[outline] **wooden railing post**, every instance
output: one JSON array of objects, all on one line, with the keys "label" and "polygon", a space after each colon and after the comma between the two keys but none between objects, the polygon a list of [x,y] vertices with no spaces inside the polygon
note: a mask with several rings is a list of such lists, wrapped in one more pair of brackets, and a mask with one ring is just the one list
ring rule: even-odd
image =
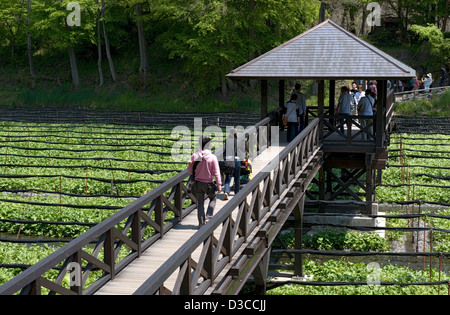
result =
[{"label": "wooden railing post", "polygon": [[232,252],[233,246],[232,225],[232,221],[231,216],[227,218],[227,219],[223,224],[223,229],[226,229],[224,240],[223,248],[224,248],[226,257],[227,256],[231,258],[228,259],[231,261]]},{"label": "wooden railing post", "polygon": [[180,273],[181,272],[183,277],[182,280],[180,288],[180,295],[191,295],[192,293],[191,280],[191,267],[192,269],[191,262],[191,256],[189,255],[188,259],[187,259],[181,267]]},{"label": "wooden railing post", "polygon": [[76,264],[75,273],[73,276],[71,271],[68,271],[70,276],[70,283],[74,284],[70,286],[70,290],[71,290],[77,294],[80,295],[82,294],[82,290],[83,286],[82,279],[81,255],[80,251],[77,251],[72,257],[72,262]]},{"label": "wooden railing post", "polygon": [[37,279],[31,282],[29,286],[29,290],[30,290],[28,294],[31,295],[41,295],[41,291],[40,278]]},{"label": "wooden railing post", "polygon": [[114,234],[112,229],[109,229],[106,233],[106,238],[104,244],[104,261],[110,268],[110,273],[111,279],[112,281],[115,277],[115,263],[114,242]]},{"label": "wooden railing post", "polygon": [[239,207],[239,211],[242,211],[242,214],[239,222],[237,222],[240,230],[241,230],[243,236],[245,241],[246,241],[249,233],[248,232],[248,209],[246,205],[246,201],[244,200]]},{"label": "wooden railing post", "polygon": [[255,191],[253,192],[254,194],[256,193],[255,201],[251,211],[256,221],[259,223],[261,219],[261,212],[263,205],[261,193],[262,192],[258,189],[257,188],[255,193]]},{"label": "wooden railing post", "polygon": [[160,238],[162,239],[164,235],[164,223],[163,204],[162,199],[159,195],[156,199],[155,214],[155,219],[156,223],[159,227],[160,231]]},{"label": "wooden railing post", "polygon": [[178,218],[179,222],[183,221],[182,220],[183,215],[182,214],[183,203],[182,196],[182,190],[181,186],[182,184],[181,182],[176,185],[175,192],[174,200],[175,204],[175,208],[179,211],[179,215],[175,214]]},{"label": "wooden railing post", "polygon": [[375,125],[376,133],[376,148],[382,148],[384,143],[385,128],[384,123],[384,112],[386,108],[387,85],[387,80],[381,80],[378,84],[378,93],[376,117],[376,127]]},{"label": "wooden railing post", "polygon": [[[214,252],[213,235],[212,235],[209,240],[207,252],[204,264],[204,268],[207,273],[207,279],[211,280],[212,281],[214,277],[215,268],[214,256]],[[219,248],[216,250],[220,250]]]},{"label": "wooden railing post", "polygon": [[347,141],[347,145],[350,146],[352,141],[352,117],[349,115],[345,115],[345,120],[347,129],[347,133],[346,137]]},{"label": "wooden railing post", "polygon": [[132,227],[132,240],[137,246],[137,253],[139,258],[141,255],[142,248],[142,244],[141,239],[142,239],[141,230],[141,223],[139,213],[139,211],[133,215]]}]

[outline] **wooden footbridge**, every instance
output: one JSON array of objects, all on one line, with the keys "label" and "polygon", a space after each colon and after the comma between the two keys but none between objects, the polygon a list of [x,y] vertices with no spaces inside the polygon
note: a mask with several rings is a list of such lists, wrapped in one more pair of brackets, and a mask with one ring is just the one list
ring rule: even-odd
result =
[{"label": "wooden footbridge", "polygon": [[[52,294],[238,294],[251,275],[258,293],[264,293],[271,245],[290,215],[294,215],[296,228],[295,249],[301,248],[301,229],[305,198],[316,205],[320,211],[328,211],[331,204],[343,194],[350,195],[360,207],[356,211],[370,213],[375,198],[374,190],[377,170],[385,168],[390,124],[393,112],[393,92],[387,90],[387,79],[414,77],[416,72],[347,32],[332,22],[327,20],[319,25],[230,73],[232,79],[261,79],[262,121],[244,132],[255,140],[250,147],[253,154],[253,179],[228,201],[218,200],[214,217],[198,230],[197,225],[195,197],[189,193],[186,184],[189,174],[184,171],[116,213],[0,287],[0,294],[40,294],[44,292]],[[290,143],[280,141],[277,122],[267,116],[268,79],[279,79],[280,104],[284,103],[286,79],[316,79],[319,88],[317,117],[311,120],[305,129]],[[378,80],[378,102],[376,115],[372,117],[345,115],[334,115],[335,79],[369,78]],[[375,67],[368,67],[363,75],[355,57],[376,63]],[[302,274],[301,255],[295,255],[295,274]],[[329,108],[325,108],[325,78],[329,79]],[[345,60],[331,68],[327,49],[332,52],[333,61]],[[346,62],[348,51],[352,51],[356,67]],[[314,194],[306,188],[314,181],[319,190]],[[365,191],[364,196],[353,191],[353,185]],[[289,71],[283,72],[287,63],[280,60],[305,64],[289,64]],[[341,178],[335,175],[334,169],[341,169]],[[360,119],[370,120],[368,124],[360,125]],[[311,49],[318,53],[311,55]],[[344,133],[339,126],[344,125]]]},{"label": "wooden footbridge", "polygon": [[[322,162],[319,139],[319,119],[315,119],[292,143],[259,147],[267,141],[257,141],[254,148],[260,153],[253,161],[254,177],[238,194],[227,201],[219,201],[213,218],[199,230],[197,221],[195,197],[188,192],[185,184],[189,176],[186,170],[139,199],[38,263],[34,265],[9,282],[0,287],[0,294],[13,294],[19,291],[25,294],[40,294],[45,287],[52,293],[63,294],[229,294],[238,293],[250,275],[254,273],[257,284],[264,286],[270,246],[290,214],[304,197],[305,191],[319,169]],[[255,139],[277,140],[269,132],[278,128],[268,128],[271,119],[267,118],[247,131],[254,130]],[[54,282],[42,276],[54,268],[61,269]],[[86,280],[100,271],[101,277],[91,285],[85,287]],[[66,275],[70,277],[70,289],[64,287],[67,283]],[[122,251],[128,252],[125,257],[118,255]]]}]

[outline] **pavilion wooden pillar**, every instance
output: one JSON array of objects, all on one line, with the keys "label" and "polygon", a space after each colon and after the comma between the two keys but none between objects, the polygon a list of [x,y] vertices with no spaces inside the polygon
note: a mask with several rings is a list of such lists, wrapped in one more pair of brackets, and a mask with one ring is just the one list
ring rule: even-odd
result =
[{"label": "pavilion wooden pillar", "polygon": [[375,124],[376,144],[376,150],[383,150],[385,135],[384,109],[386,109],[387,89],[387,80],[381,80],[377,82],[377,107]]},{"label": "pavilion wooden pillar", "polygon": [[[303,224],[303,219],[305,199],[305,195],[303,195],[297,205],[294,206],[293,212],[295,220],[294,227],[295,235],[294,248],[297,250],[302,250]],[[296,276],[303,277],[303,265],[302,261],[303,257],[302,254],[294,254],[294,273]]]},{"label": "pavilion wooden pillar", "polygon": [[[324,110],[325,84],[324,80],[319,80],[318,83],[318,116],[320,120],[319,123],[319,141],[323,143],[324,129]],[[319,171],[319,200],[324,200],[325,198],[325,173],[323,167],[322,165]]]},{"label": "pavilion wooden pillar", "polygon": [[334,114],[335,96],[335,91],[336,81],[334,80],[330,80],[329,85],[329,115],[333,115]]},{"label": "pavilion wooden pillar", "polygon": [[279,107],[283,107],[285,103],[285,80],[279,80]]},{"label": "pavilion wooden pillar", "polygon": [[267,117],[268,113],[268,81],[266,80],[261,80],[261,119],[263,119]]},{"label": "pavilion wooden pillar", "polygon": [[324,130],[324,121],[323,123],[324,115],[324,101],[325,93],[324,95],[325,84],[324,80],[318,80],[318,115],[320,119],[319,126],[319,141],[322,142],[323,140]]}]

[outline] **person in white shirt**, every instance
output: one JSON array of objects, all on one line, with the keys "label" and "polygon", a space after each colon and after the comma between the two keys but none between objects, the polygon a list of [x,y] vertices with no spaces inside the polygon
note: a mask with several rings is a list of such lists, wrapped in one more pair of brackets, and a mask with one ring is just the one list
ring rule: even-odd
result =
[{"label": "person in white shirt", "polygon": [[430,91],[430,87],[432,83],[432,75],[431,73],[427,73],[429,74],[423,76],[422,83],[423,81],[424,85],[425,92],[429,92]]},{"label": "person in white shirt", "polygon": [[289,142],[291,141],[298,135],[299,131],[299,105],[296,103],[297,99],[297,93],[296,95],[295,93],[291,95],[290,100],[286,103],[285,108],[286,106],[286,114],[288,118],[287,129],[287,141]]},{"label": "person in white shirt", "polygon": [[[372,95],[373,95],[371,90],[367,89],[365,93],[365,96],[361,98],[358,104],[358,114],[361,116],[370,116],[371,118],[366,117],[358,119],[360,123],[363,128],[364,128],[373,123],[373,108],[375,104],[375,100]],[[368,140],[370,139],[369,135],[373,137],[373,126],[371,125],[367,130],[363,132],[362,136],[362,140]]]},{"label": "person in white shirt", "polygon": [[361,85],[358,86],[358,90],[355,94],[354,98],[356,102],[357,107],[358,106],[360,99],[365,96],[365,92],[363,90],[363,86]]}]

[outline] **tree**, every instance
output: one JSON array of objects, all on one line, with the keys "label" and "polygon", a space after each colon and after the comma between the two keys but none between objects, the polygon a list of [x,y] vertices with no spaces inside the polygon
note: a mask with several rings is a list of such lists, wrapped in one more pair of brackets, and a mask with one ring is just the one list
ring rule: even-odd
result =
[{"label": "tree", "polygon": [[431,52],[436,55],[441,63],[449,64],[450,60],[450,38],[445,38],[443,33],[437,26],[429,23],[426,27],[418,25],[412,25],[411,30],[419,35],[419,39],[428,41],[431,47]]},{"label": "tree", "polygon": [[139,42],[140,62],[139,72],[143,78],[144,88],[147,84],[149,64],[148,63],[147,49],[147,45],[142,17],[141,3],[136,3],[136,17]]},{"label": "tree", "polygon": [[76,90],[80,84],[80,79],[76,57],[75,47],[84,47],[87,43],[91,44],[95,44],[97,40],[96,37],[96,15],[98,10],[98,6],[94,0],[78,0],[81,10],[81,21],[80,26],[75,25],[71,26],[67,25],[67,17],[72,12],[67,10],[67,5],[73,1],[67,0],[40,0],[35,9],[35,19],[32,25],[38,36],[45,38],[49,49],[54,49],[68,52],[69,57],[72,81]]},{"label": "tree", "polygon": [[[135,23],[136,28],[138,37],[139,51],[139,66],[138,73],[140,78],[143,83],[144,89],[146,86],[149,73],[149,65],[147,48],[147,42],[145,32],[145,24],[149,9],[149,0],[117,0],[118,5],[123,8],[123,12],[127,12],[127,13]],[[124,19],[124,16],[121,17]]]},{"label": "tree", "polygon": [[436,13],[437,18],[442,18],[441,31],[444,32],[447,30],[447,23],[450,13],[450,0],[440,0],[442,1],[438,1],[436,8],[437,14]]},{"label": "tree", "polygon": [[[101,23],[100,19],[102,18],[103,14],[102,15],[103,7],[102,5],[102,9],[98,10],[97,31],[97,46],[98,58],[97,63],[99,75],[99,87],[102,87],[104,83],[104,76],[102,66],[102,59],[101,30]],[[98,4],[98,0],[97,0],[97,4]]]},{"label": "tree", "polygon": [[115,69],[114,63],[112,57],[110,47],[110,43],[107,30],[106,31],[105,12],[105,0],[101,0],[101,17],[102,21],[103,33],[105,44],[105,48],[108,61],[111,74],[113,82],[117,82],[117,75]]},{"label": "tree", "polygon": [[305,30],[313,24],[318,15],[320,1],[292,0],[263,0],[259,1],[251,0],[236,1],[224,0],[211,0],[207,1],[189,0],[176,0],[168,2],[161,0],[154,4],[153,16],[161,20],[171,21],[172,27],[158,37],[158,41],[162,42],[170,58],[181,58],[185,65],[184,70],[194,78],[196,90],[198,94],[206,93],[222,85],[222,93],[226,92],[224,80],[225,75],[235,67],[280,44]]},{"label": "tree", "polygon": [[424,0],[420,1],[414,0],[381,0],[385,3],[396,13],[399,20],[399,26],[405,34],[409,26],[414,24],[421,25],[425,25],[429,23],[434,23],[441,17],[448,16],[448,6],[446,10],[446,3],[449,0]]},{"label": "tree", "polygon": [[26,6],[23,5],[20,1],[14,0],[2,0],[2,3],[0,7],[0,33],[5,42],[0,44],[1,45],[9,45],[10,49],[10,56],[11,60],[14,60],[16,52],[16,45],[19,43],[24,43],[25,33],[25,23],[27,12]]},{"label": "tree", "polygon": [[[97,60],[99,75],[99,87],[103,86],[104,82],[104,76],[102,66],[102,33],[104,41],[106,54],[108,61],[110,71],[113,82],[117,82],[117,75],[115,69],[114,63],[112,57],[110,47],[110,43],[106,27],[105,16],[105,1],[101,0],[101,6],[98,7],[97,32],[97,42],[98,60]],[[99,4],[98,0],[96,0],[96,3]]]},{"label": "tree", "polygon": [[31,0],[27,0],[27,18],[26,22],[27,30],[27,48],[28,58],[30,73],[32,80],[32,86],[34,89],[35,85],[35,81],[36,77],[34,66],[32,50],[32,44],[30,26],[31,3]]}]

